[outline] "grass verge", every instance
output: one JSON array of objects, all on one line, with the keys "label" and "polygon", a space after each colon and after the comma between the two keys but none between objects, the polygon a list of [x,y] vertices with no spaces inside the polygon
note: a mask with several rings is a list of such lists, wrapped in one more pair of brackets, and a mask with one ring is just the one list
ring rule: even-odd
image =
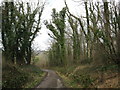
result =
[{"label": "grass verge", "polygon": [[73,66],[63,67],[52,67],[51,69],[55,70],[60,77],[61,77],[63,81],[65,86],[68,88],[119,88],[120,86],[120,84],[118,80],[119,80],[118,77],[119,79],[118,71],[118,67],[117,65],[97,66],[98,67],[91,65],[71,65]]},{"label": "grass verge", "polygon": [[45,74],[45,72],[41,71],[40,68],[37,67],[33,65],[26,65],[20,66],[8,64],[7,64],[3,66],[2,71],[2,88],[35,88],[41,81]]}]

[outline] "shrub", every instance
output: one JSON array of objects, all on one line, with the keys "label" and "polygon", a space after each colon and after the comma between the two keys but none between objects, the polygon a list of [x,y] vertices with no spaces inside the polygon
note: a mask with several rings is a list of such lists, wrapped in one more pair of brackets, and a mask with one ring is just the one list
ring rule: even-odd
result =
[{"label": "shrub", "polygon": [[82,65],[87,64],[88,64],[92,63],[93,59],[91,58],[88,58],[84,59],[81,61],[80,62]]},{"label": "shrub", "polygon": [[6,65],[3,69],[2,79],[3,78],[2,84],[2,88],[20,88],[28,81],[29,77],[28,78],[29,74],[24,72],[24,71],[17,67],[12,65]]},{"label": "shrub", "polygon": [[71,74],[73,75],[71,76],[74,81],[80,84],[85,88],[89,87],[91,84],[92,86],[92,84],[94,81],[94,79],[90,77],[90,75],[83,74],[81,75],[75,75]]},{"label": "shrub", "polygon": [[38,57],[34,57],[33,60],[33,64],[37,63],[39,60],[39,58]]}]

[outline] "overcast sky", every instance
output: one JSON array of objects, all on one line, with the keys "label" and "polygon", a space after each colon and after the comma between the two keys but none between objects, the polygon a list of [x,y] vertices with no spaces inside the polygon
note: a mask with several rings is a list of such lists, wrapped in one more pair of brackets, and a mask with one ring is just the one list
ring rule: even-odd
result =
[{"label": "overcast sky", "polygon": [[[50,36],[49,38],[48,33],[51,32],[47,29],[46,28],[44,24],[42,25],[42,29],[41,29],[39,34],[38,35],[35,39],[34,43],[34,47],[41,50],[45,50],[49,48],[48,47],[50,46]],[[64,4],[64,0],[39,0],[40,1],[44,1],[42,2],[46,1],[46,2],[45,8],[42,16],[42,22],[45,20],[50,20],[51,18],[51,13],[53,8],[56,8],[57,11],[59,11],[65,6]],[[85,10],[84,12],[84,8],[83,4],[75,2],[73,1],[86,1],[84,0],[66,0],[71,13],[76,14],[74,15],[79,16],[83,14],[84,14]],[[21,0],[25,2],[28,1],[33,2],[37,2],[38,0]],[[99,0],[92,0],[95,1],[101,1]],[[116,0],[114,1],[118,1],[120,0]],[[0,0],[0,1],[4,1],[2,0]],[[17,0],[13,0],[15,1]],[[109,1],[111,0],[107,0]]]},{"label": "overcast sky", "polygon": [[[51,32],[47,29],[46,28],[43,24],[42,27],[42,28],[39,35],[35,38],[35,42],[34,43],[35,45],[34,46],[39,49],[41,50],[45,50],[48,49],[49,45],[50,47],[50,36],[49,38],[48,33]],[[46,4],[44,12],[42,17],[42,21],[46,20],[50,20],[51,18],[51,13],[53,8],[56,8],[57,11],[59,11],[65,6],[64,1],[65,0],[46,0],[46,3],[48,4]],[[87,1],[85,0],[66,0],[67,3],[71,13],[72,13],[77,16],[81,16],[81,15],[85,14],[84,7],[82,3],[83,2],[79,3],[76,1]],[[96,1],[100,1],[101,3],[102,0],[92,0],[95,2]],[[115,0],[117,2],[120,0]],[[106,1],[110,1],[112,0],[108,0]],[[104,0],[105,1],[107,0]]]},{"label": "overcast sky", "polygon": [[[39,35],[35,38],[35,43],[34,41],[35,46],[34,44],[35,47],[41,49],[39,50],[44,50],[48,49],[48,48],[50,45],[50,36],[49,38],[48,33],[51,32],[47,29],[46,29],[45,25],[42,25],[42,28]],[[56,8],[57,11],[59,11],[65,6],[64,1],[65,0],[46,0],[47,4],[46,3],[45,9],[42,16],[42,21],[46,20],[50,20],[51,18],[51,13],[53,8]],[[82,9],[81,10],[80,12],[80,8],[82,8],[84,7],[82,6],[81,5],[77,3],[72,1],[73,0],[67,0],[67,3],[69,7],[71,12],[77,15],[79,15],[79,12],[83,13],[85,11],[82,11]]]},{"label": "overcast sky", "polygon": [[[42,22],[45,20],[50,20],[51,18],[52,9],[55,8],[56,8],[57,11],[59,11],[65,6],[64,1],[65,0],[39,0],[40,1],[44,1],[42,2],[46,1],[45,9],[44,9],[42,17]],[[42,28],[38,34],[38,35],[35,39],[34,43],[34,47],[40,49],[40,50],[44,50],[48,49],[48,48],[50,45],[50,36],[49,38],[48,34],[50,31],[46,28],[44,24],[43,23]],[[80,10],[79,9],[78,6],[80,6],[80,5],[76,3],[71,0],[67,0],[67,3],[69,7],[71,12],[77,15],[79,15],[76,11]],[[23,0],[21,1],[28,2],[28,1],[31,2],[37,2],[38,0]],[[18,1],[16,0],[5,0],[7,1]],[[0,0],[0,2],[4,1],[4,0]]]}]

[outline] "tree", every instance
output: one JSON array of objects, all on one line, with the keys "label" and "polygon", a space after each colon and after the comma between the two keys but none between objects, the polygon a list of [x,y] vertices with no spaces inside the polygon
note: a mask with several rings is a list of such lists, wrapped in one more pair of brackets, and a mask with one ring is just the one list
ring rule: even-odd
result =
[{"label": "tree", "polygon": [[65,63],[65,53],[66,55],[65,48],[65,20],[66,8],[64,8],[58,13],[57,14],[56,9],[53,9],[52,16],[52,22],[48,23],[47,20],[45,23],[46,27],[52,32],[54,36],[52,36],[49,34],[52,38],[56,40],[55,47],[57,48],[55,52],[56,53],[58,57],[56,59],[60,66],[61,65],[65,65],[66,61]]},{"label": "tree", "polygon": [[[119,39],[119,34],[118,35],[119,29],[119,12],[118,5],[113,2],[104,2],[101,4],[99,4],[99,2],[94,3],[92,2],[84,2],[85,8],[84,10],[86,11],[86,16],[78,17],[71,13],[67,5],[66,0],[65,3],[68,16],[69,17],[72,19],[73,17],[73,20],[71,20],[71,26],[73,27],[75,22],[73,22],[74,20],[78,21],[77,26],[81,28],[79,29],[82,31],[81,35],[82,33],[81,39],[82,37],[81,49],[79,49],[84,51],[84,54],[82,54],[86,57],[83,58],[87,57],[87,59],[92,59],[96,56],[92,53],[98,52],[100,54],[96,54],[99,56],[100,59],[100,56],[106,57],[106,59],[107,59],[105,64],[108,63],[114,62],[117,63],[118,59],[116,59],[117,55],[118,55],[117,52],[119,52],[118,47],[119,47],[118,42],[116,45],[116,41],[117,43]],[[102,53],[101,51],[101,53],[97,51],[100,51],[98,48],[101,48]],[[79,41],[80,43],[80,40],[76,41],[78,42]],[[102,55],[104,52],[104,56]],[[71,36],[75,37],[74,36],[74,35]],[[117,37],[118,39],[116,39]],[[76,45],[75,47],[77,47]],[[96,47],[96,51],[95,49]],[[80,56],[82,57],[84,56]],[[74,50],[73,51],[74,53]]]},{"label": "tree", "polygon": [[81,41],[80,40],[80,36],[78,32],[78,21],[74,21],[74,19],[72,19],[72,17],[68,15],[67,14],[68,18],[68,21],[72,30],[72,34],[73,48],[73,61],[74,63],[78,62],[78,61],[80,58],[80,53],[81,49],[80,51],[81,47],[80,48],[81,44],[80,46],[81,42],[80,44]]},{"label": "tree", "polygon": [[[41,22],[41,17],[44,7],[44,3],[41,7],[39,4],[39,2],[35,8],[32,8],[30,4],[30,3],[25,4],[22,2],[4,2],[3,4],[2,13],[3,11],[2,20],[2,40],[3,48],[4,55],[6,59],[7,60],[11,61],[11,59],[13,63],[17,62],[19,64],[26,64],[24,63],[30,64],[31,60],[31,46],[32,42],[34,39],[37,33],[41,28],[40,24]],[[36,19],[36,16],[38,16],[38,19]],[[27,7],[24,6],[26,5]]]}]

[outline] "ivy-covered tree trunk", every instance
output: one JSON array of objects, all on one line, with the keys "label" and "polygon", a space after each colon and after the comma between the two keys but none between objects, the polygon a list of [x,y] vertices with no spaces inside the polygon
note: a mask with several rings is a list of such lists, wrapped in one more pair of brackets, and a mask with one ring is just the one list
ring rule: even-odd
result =
[{"label": "ivy-covered tree trunk", "polygon": [[90,58],[91,54],[90,56],[90,39],[91,39],[89,27],[90,23],[89,25],[89,19],[88,6],[87,4],[89,3],[85,2],[84,1],[85,6],[86,16],[87,28],[87,34],[86,41],[87,47],[86,45],[87,49],[86,51],[87,57],[88,58]]},{"label": "ivy-covered tree trunk", "polygon": [[120,1],[119,4],[118,10],[119,10],[117,17],[118,28],[117,39],[117,55],[118,53],[116,62],[120,67]]},{"label": "ivy-covered tree trunk", "polygon": [[[49,33],[50,37],[51,37],[55,40],[56,40],[55,46],[53,46],[53,48],[55,55],[54,57],[53,55],[55,61],[53,61],[57,63],[55,64],[61,66],[66,65],[66,55],[65,40],[65,20],[66,8],[63,8],[58,14],[56,11],[56,9],[53,9],[52,18],[52,23],[48,23],[47,20],[45,23],[47,28],[52,32],[54,36],[51,36]],[[55,51],[54,49],[55,48]]]},{"label": "ivy-covered tree trunk", "polygon": [[12,29],[12,24],[14,24],[13,19],[13,8],[11,7],[15,7],[14,6],[13,2],[5,2],[4,5],[5,3],[5,7],[6,8],[2,9],[2,41],[4,48],[4,52],[3,52],[5,56],[5,60],[10,61],[8,60],[12,60],[13,64],[14,62],[14,47],[13,49],[14,45],[14,32],[10,29]]},{"label": "ivy-covered tree trunk", "polygon": [[71,16],[68,16],[69,20],[68,21],[72,30],[72,34],[73,48],[73,63],[77,63],[79,61],[80,57],[80,37],[78,31],[78,24],[76,20],[74,22],[74,18],[73,20]]},{"label": "ivy-covered tree trunk", "polygon": [[[31,60],[31,46],[32,42],[34,39],[37,33],[41,28],[40,24],[41,22],[41,16],[44,8],[44,4],[40,7],[38,3],[37,6],[33,8],[30,5],[30,3],[27,3],[25,8],[23,2],[3,2],[2,14],[2,39],[3,49],[4,47],[3,52],[5,56],[5,60],[15,63],[16,61],[16,63],[21,65],[22,64],[30,64]],[[35,19],[37,16],[38,14],[38,17],[39,18]]]},{"label": "ivy-covered tree trunk", "polygon": [[31,62],[31,41],[27,49],[27,61],[26,59],[28,66]]}]

